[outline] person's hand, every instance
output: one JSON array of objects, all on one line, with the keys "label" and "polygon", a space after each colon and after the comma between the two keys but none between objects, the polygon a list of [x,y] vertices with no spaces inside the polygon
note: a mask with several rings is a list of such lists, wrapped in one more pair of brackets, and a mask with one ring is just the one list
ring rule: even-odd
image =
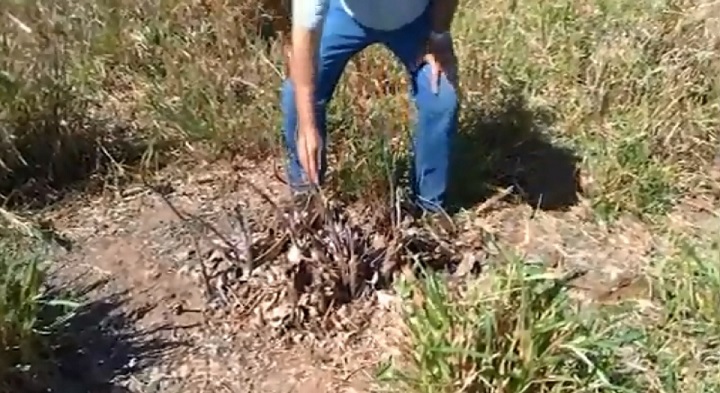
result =
[{"label": "person's hand", "polygon": [[320,136],[316,127],[305,127],[299,127],[297,137],[297,149],[301,165],[307,175],[307,179],[313,186],[317,186],[319,182],[318,160],[320,145]]},{"label": "person's hand", "polygon": [[431,66],[431,86],[432,90],[436,95],[439,91],[440,79],[444,74],[452,86],[458,90],[458,71],[457,58],[455,54],[452,38],[449,33],[440,35],[431,35],[428,41],[427,52],[424,56],[423,60]]}]

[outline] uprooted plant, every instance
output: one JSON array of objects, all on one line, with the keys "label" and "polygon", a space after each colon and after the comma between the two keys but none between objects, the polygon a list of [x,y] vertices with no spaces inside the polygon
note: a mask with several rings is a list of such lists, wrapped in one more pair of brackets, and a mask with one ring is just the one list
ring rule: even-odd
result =
[{"label": "uprooted plant", "polygon": [[329,330],[337,320],[331,316],[350,301],[373,301],[372,291],[387,286],[399,271],[410,271],[421,265],[433,268],[445,268],[459,262],[460,253],[454,243],[449,241],[442,230],[421,224],[407,213],[399,190],[391,204],[382,209],[356,215],[338,200],[320,192],[310,195],[299,205],[295,203],[292,209],[281,208],[268,193],[241,177],[237,184],[244,184],[261,196],[271,209],[273,218],[254,219],[245,214],[246,208],[239,204],[228,213],[235,223],[234,234],[224,235],[210,224],[196,217],[181,212],[164,198],[184,221],[192,221],[219,240],[211,250],[196,252],[200,257],[199,269],[211,302],[238,310],[241,315],[255,314],[255,322],[275,327],[280,331],[293,327],[317,328],[322,331]]}]

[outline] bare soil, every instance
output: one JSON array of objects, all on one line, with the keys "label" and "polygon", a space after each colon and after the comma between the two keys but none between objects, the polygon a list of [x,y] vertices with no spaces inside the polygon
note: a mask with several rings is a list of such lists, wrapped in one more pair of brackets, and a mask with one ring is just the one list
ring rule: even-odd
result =
[{"label": "bare soil", "polygon": [[[87,350],[67,355],[72,359],[55,391],[68,392],[198,393],[203,392],[368,392],[373,390],[373,374],[382,359],[391,353],[390,332],[397,316],[371,300],[356,307],[375,308],[366,327],[318,335],[278,334],[250,322],[253,315],[212,306],[204,294],[202,280],[193,268],[206,252],[196,250],[197,234],[156,194],[140,184],[101,196],[76,198],[42,215],[74,245],[69,251],[57,251],[56,280],[67,289],[85,288],[82,294],[88,305],[78,328]],[[500,259],[492,256],[514,249],[530,260],[544,260],[567,267],[589,271],[580,285],[596,297],[610,297],[622,283],[633,281],[659,246],[647,226],[630,218],[611,225],[600,223],[582,201],[565,212],[544,212],[504,199],[475,211],[469,210],[455,216],[462,233],[460,240],[486,264]],[[183,211],[203,218],[227,233],[233,230],[226,224],[228,207],[242,201],[252,213],[264,218],[272,208],[248,187],[238,185],[231,164],[223,162],[166,171],[158,176],[170,201]],[[280,201],[285,197],[285,186],[274,179],[271,168],[246,165],[242,174]],[[681,213],[677,222],[711,220],[712,216],[695,206],[697,220]]]}]

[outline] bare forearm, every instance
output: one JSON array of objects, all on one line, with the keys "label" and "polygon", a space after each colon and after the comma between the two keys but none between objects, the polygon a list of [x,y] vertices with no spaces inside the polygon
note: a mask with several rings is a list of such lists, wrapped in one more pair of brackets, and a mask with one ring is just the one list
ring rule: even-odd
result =
[{"label": "bare forearm", "polygon": [[433,2],[432,17],[433,31],[438,32],[442,32],[449,31],[453,21],[458,5],[458,0],[436,0]]},{"label": "bare forearm", "polygon": [[314,127],[316,126],[315,122],[314,109],[316,57],[317,39],[313,31],[298,28],[293,30],[292,37],[292,47],[290,61],[290,73],[295,91],[295,100],[298,116],[298,121],[301,126]]},{"label": "bare forearm", "polygon": [[328,0],[293,0],[293,22],[291,38],[292,42],[290,57],[290,76],[295,88],[295,98],[298,114],[298,120],[301,127],[316,127],[314,114],[316,59],[319,34],[323,23],[328,4]]}]

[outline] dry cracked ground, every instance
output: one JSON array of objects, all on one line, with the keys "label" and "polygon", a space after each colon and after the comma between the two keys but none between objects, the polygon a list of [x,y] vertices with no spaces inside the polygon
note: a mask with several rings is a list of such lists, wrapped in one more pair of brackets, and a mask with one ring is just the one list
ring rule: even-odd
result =
[{"label": "dry cracked ground", "polygon": [[[373,374],[381,360],[392,352],[393,313],[376,303],[362,328],[351,327],[320,337],[274,334],[270,327],[256,327],[252,313],[213,307],[203,293],[204,280],[197,270],[198,261],[208,256],[189,223],[178,216],[159,194],[140,184],[109,195],[74,198],[43,214],[73,246],[57,253],[56,278],[65,288],[83,288],[81,295],[89,303],[78,322],[79,335],[86,341],[84,352],[72,354],[59,391],[68,392],[198,393],[203,392],[372,392]],[[482,244],[482,261],[505,247],[520,251],[528,260],[543,258],[589,272],[578,285],[597,297],[617,295],[612,289],[635,275],[661,246],[646,225],[628,218],[609,225],[598,221],[582,199],[561,213],[543,211],[499,196],[456,215],[466,244]],[[177,209],[197,216],[228,233],[226,211],[241,201],[252,215],[272,208],[254,190],[238,184],[234,168],[228,162],[205,163],[188,169],[175,169],[158,175],[162,191]],[[279,201],[284,197],[284,185],[268,175],[272,170],[247,164],[241,172]],[[717,225],[717,218],[696,202],[688,202],[675,217],[679,225]]]}]

